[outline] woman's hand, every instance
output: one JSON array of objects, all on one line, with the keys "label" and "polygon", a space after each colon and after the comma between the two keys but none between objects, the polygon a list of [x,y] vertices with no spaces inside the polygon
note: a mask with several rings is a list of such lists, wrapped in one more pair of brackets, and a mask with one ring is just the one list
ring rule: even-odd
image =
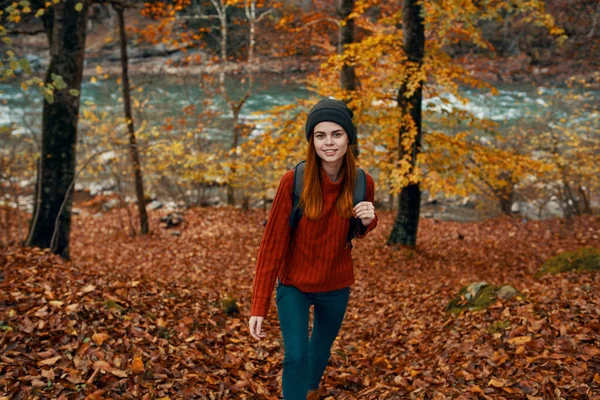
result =
[{"label": "woman's hand", "polygon": [[260,340],[266,336],[266,335],[262,330],[262,323],[264,319],[264,317],[256,316],[251,316],[249,323],[250,332],[253,337],[258,340]]},{"label": "woman's hand", "polygon": [[375,216],[375,209],[373,203],[367,201],[363,201],[358,203],[353,209],[355,218],[359,218],[364,226],[369,226],[372,221],[374,220]]}]

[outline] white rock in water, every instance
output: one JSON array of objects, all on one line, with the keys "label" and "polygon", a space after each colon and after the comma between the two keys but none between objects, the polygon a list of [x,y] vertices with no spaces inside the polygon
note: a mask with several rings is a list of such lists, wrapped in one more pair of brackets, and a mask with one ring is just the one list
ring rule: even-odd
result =
[{"label": "white rock in water", "polygon": [[102,205],[104,211],[106,211],[110,210],[115,207],[119,204],[119,201],[116,199],[111,199]]},{"label": "white rock in water", "polygon": [[517,293],[516,289],[509,285],[503,285],[498,291],[496,295],[498,299],[499,298],[503,300],[509,300],[513,298],[517,295]]},{"label": "white rock in water", "polygon": [[172,210],[176,210],[178,207],[177,203],[173,201],[170,201],[166,203],[165,206],[166,209],[171,211]]},{"label": "white rock in water", "polygon": [[107,179],[101,182],[94,182],[89,185],[89,191],[91,196],[94,196],[98,194],[102,193],[106,194],[107,191],[110,191],[116,187],[116,182],[111,178],[112,179]]},{"label": "white rock in water", "polygon": [[159,209],[163,207],[163,203],[157,200],[155,200],[147,204],[147,209],[151,210],[155,210]]},{"label": "white rock in water", "polygon": [[115,151],[109,151],[102,153],[99,157],[100,161],[104,164],[106,164],[110,161],[116,158],[117,156]]},{"label": "white rock in water", "polygon": [[513,202],[511,206],[511,212],[514,213],[519,213],[520,211],[520,203],[516,202]]}]

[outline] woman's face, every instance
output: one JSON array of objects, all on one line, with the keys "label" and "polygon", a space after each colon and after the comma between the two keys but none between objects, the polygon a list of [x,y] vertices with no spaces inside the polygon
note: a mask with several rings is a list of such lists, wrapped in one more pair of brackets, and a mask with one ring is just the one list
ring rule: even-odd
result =
[{"label": "woman's face", "polygon": [[314,144],[317,155],[325,162],[334,163],[342,161],[348,148],[349,139],[347,134],[341,126],[333,122],[325,121],[317,124],[314,129],[313,133],[314,137]]}]

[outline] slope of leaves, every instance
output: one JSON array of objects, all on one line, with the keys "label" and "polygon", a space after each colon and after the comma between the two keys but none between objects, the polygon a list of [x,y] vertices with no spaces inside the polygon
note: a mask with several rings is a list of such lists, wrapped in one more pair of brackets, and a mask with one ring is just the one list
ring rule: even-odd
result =
[{"label": "slope of leaves", "polygon": [[[118,210],[101,217],[75,216],[72,234],[72,263],[39,250],[7,249],[0,256],[0,398],[149,398],[278,399],[280,393],[282,348],[274,304],[265,325],[267,337],[259,343],[250,337],[247,326],[254,270],[265,212],[245,212],[224,208],[187,210],[179,236],[158,226],[161,211],[151,213],[153,234],[146,238],[133,238],[121,233]],[[566,250],[600,246],[600,219],[596,217],[577,218],[570,226],[559,220],[538,222],[504,218],[469,224],[424,219],[421,223],[418,250],[384,246],[393,221],[392,213],[380,212],[381,225],[364,240],[356,240],[354,251],[356,283],[352,286],[350,304],[323,381],[325,399],[463,398],[550,399],[589,399],[600,393],[600,276],[596,273],[567,273],[533,278],[545,259]],[[484,280],[496,285],[511,284],[523,295],[512,300],[496,303],[488,310],[451,315],[444,308],[463,285]],[[228,316],[220,303],[230,297],[236,299],[241,313]]]}]

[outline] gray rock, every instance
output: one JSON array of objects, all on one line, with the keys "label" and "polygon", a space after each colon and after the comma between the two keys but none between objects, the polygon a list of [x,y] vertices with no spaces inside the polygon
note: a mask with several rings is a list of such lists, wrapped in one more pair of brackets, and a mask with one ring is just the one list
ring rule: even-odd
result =
[{"label": "gray rock", "polygon": [[220,205],[221,203],[221,201],[219,197],[218,196],[214,196],[212,197],[206,198],[201,201],[200,204],[203,207],[216,207]]},{"label": "gray rock", "polygon": [[148,204],[147,204],[146,208],[149,210],[155,210],[159,209],[163,207],[163,203],[157,200],[153,200],[153,201]]},{"label": "gray rock", "polygon": [[102,207],[104,211],[108,211],[115,207],[119,204],[119,201],[116,199],[110,199],[110,200],[102,205]]},{"label": "gray rock", "polygon": [[172,212],[160,218],[161,226],[165,228],[171,228],[180,225],[183,221],[183,216],[181,213],[177,212]]},{"label": "gray rock", "polygon": [[476,207],[476,203],[473,198],[469,197],[471,196],[465,196],[460,202],[460,206],[463,207],[473,209]]},{"label": "gray rock", "polygon": [[519,213],[520,211],[520,203],[518,202],[513,202],[511,206],[511,212],[514,213]]},{"label": "gray rock", "polygon": [[510,300],[516,296],[517,292],[515,288],[514,288],[510,285],[505,285],[501,287],[500,287],[496,295],[498,299],[506,300]]},{"label": "gray rock", "polygon": [[465,298],[470,301],[471,300],[476,297],[478,292],[489,285],[487,282],[483,281],[479,282],[474,282],[467,286],[466,291]]}]

